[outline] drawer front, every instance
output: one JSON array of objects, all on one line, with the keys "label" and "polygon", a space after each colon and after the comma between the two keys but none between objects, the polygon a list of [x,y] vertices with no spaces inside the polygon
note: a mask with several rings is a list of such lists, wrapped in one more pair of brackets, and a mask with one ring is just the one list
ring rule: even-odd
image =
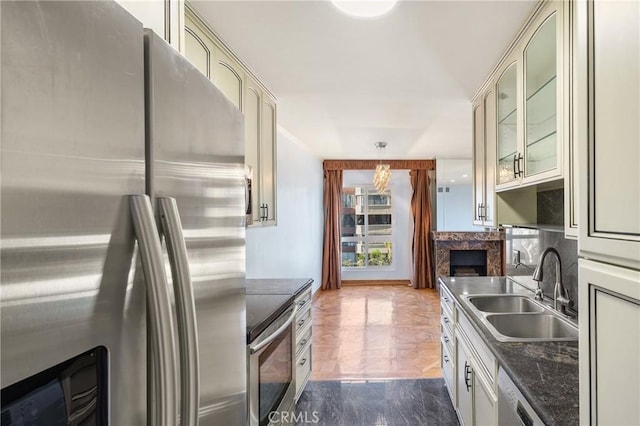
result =
[{"label": "drawer front", "polygon": [[441,323],[441,337],[443,344],[443,345],[447,346],[448,350],[453,353],[453,335],[452,330],[451,330],[449,325],[445,325],[445,324],[442,320]]},{"label": "drawer front", "polygon": [[298,397],[304,388],[307,382],[311,372],[311,366],[312,362],[311,357],[311,344],[307,344],[309,345],[304,349],[301,354],[296,357],[296,397]]},{"label": "drawer front", "polygon": [[296,334],[301,332],[306,327],[311,324],[311,311],[310,307],[301,312],[298,312],[298,313],[295,320]]},{"label": "drawer front", "polygon": [[451,355],[445,344],[442,344],[441,353],[441,363],[443,375],[448,390],[452,401],[455,401],[454,396],[454,385],[455,381],[454,377],[454,359]]},{"label": "drawer front", "polygon": [[441,298],[441,304],[445,306],[449,311],[449,312],[453,312],[454,304],[454,300],[450,293],[445,289],[443,288],[445,287],[440,286]]},{"label": "drawer front", "polygon": [[296,337],[296,356],[298,356],[306,345],[311,342],[312,338],[312,330],[311,325],[305,325],[305,327]]},{"label": "drawer front", "polygon": [[308,290],[301,294],[296,297],[295,302],[298,306],[298,310],[302,310],[306,307],[307,307],[311,305],[312,296],[311,289],[310,287]]},{"label": "drawer front", "polygon": [[441,313],[441,323],[445,326],[452,330],[454,325],[453,316],[451,312],[447,312],[446,310],[442,310]]}]

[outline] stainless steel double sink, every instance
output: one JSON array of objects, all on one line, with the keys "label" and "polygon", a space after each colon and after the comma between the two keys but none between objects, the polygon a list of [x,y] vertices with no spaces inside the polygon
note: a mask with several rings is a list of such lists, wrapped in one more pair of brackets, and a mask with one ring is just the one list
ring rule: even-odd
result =
[{"label": "stainless steel double sink", "polygon": [[498,341],[506,342],[547,341],[578,341],[578,328],[570,321],[553,309],[525,295],[500,294],[464,295],[463,300],[471,310],[487,328]]}]

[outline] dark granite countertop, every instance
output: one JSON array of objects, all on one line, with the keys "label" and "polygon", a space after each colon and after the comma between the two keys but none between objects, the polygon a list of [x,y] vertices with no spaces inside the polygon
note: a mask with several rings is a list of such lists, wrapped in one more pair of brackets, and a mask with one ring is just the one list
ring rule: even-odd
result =
[{"label": "dark granite countertop", "polygon": [[256,294],[288,294],[296,296],[308,289],[313,284],[313,279],[309,278],[302,278],[298,279],[245,279],[247,295]]},{"label": "dark granite countertop", "polygon": [[499,364],[507,373],[546,425],[579,425],[579,383],[578,360],[578,342],[498,342],[473,313],[469,311],[460,296],[470,294],[483,294],[514,293],[532,295],[531,291],[503,277],[440,277],[439,283],[447,288],[456,300],[458,306],[466,313],[476,330],[496,357]]},{"label": "dark granite countertop", "polygon": [[290,294],[258,295],[247,294],[246,299],[246,317],[247,343],[250,343],[289,307],[293,304],[295,297]]},{"label": "dark granite countertop", "polygon": [[245,279],[247,309],[246,307],[247,323],[247,342],[250,343],[273,321],[289,307],[293,304],[295,297],[310,287],[314,280],[310,278],[303,278],[299,279]]}]

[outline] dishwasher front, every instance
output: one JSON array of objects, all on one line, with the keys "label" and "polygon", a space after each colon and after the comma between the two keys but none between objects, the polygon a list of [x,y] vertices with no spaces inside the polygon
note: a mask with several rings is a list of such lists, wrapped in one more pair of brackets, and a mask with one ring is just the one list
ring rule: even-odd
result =
[{"label": "dishwasher front", "polygon": [[501,426],[543,426],[545,425],[504,370],[500,367],[498,375],[498,424]]}]

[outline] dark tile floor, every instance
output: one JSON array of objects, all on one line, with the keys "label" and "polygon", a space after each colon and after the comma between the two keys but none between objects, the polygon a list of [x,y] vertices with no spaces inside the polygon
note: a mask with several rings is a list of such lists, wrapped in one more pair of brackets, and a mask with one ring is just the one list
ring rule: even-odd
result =
[{"label": "dark tile floor", "polygon": [[443,379],[404,379],[398,380],[320,381],[310,381],[301,395],[296,408],[297,425],[358,426],[418,426],[455,425],[459,424],[444,383]]}]

